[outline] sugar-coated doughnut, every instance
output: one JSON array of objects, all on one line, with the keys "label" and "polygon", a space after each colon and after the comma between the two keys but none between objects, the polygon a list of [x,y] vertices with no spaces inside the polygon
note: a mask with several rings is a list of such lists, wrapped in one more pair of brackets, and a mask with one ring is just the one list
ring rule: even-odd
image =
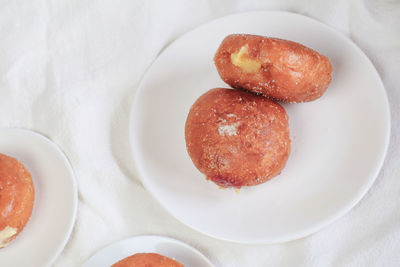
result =
[{"label": "sugar-coated doughnut", "polygon": [[9,156],[0,153],[0,248],[4,247],[20,233],[30,218],[32,212],[34,199],[34,187],[31,175],[21,162]]},{"label": "sugar-coated doughnut", "polygon": [[111,266],[114,267],[184,267],[184,265],[172,259],[162,255],[155,253],[137,253],[121,260]]},{"label": "sugar-coated doughnut", "polygon": [[279,101],[288,102],[305,102],[314,100],[322,96],[330,83],[331,79],[332,67],[328,58],[307,47],[295,42],[276,38],[272,38],[254,35],[242,34],[234,34],[228,36],[223,40],[216,53],[214,58],[214,62],[221,77],[225,82],[234,88],[244,89],[250,91],[255,92]]},{"label": "sugar-coated doughnut", "polygon": [[240,90],[232,89],[216,88],[208,91],[199,97],[192,106],[188,115],[185,126],[185,136],[187,151],[197,169],[221,187],[236,187],[256,185],[264,182],[279,174],[286,164],[290,151],[290,143],[288,117],[284,109],[281,105],[262,96]]}]

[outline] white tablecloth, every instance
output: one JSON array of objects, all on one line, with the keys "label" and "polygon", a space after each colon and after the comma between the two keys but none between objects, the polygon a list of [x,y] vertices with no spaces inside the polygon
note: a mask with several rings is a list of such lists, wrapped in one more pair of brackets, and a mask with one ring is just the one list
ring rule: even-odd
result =
[{"label": "white tablecloth", "polygon": [[[79,187],[79,206],[77,220],[70,240],[54,266],[79,266],[97,250],[113,242],[136,235],[149,234],[165,235],[184,241],[200,250],[217,266],[241,267],[272,266],[399,266],[400,262],[400,138],[400,2],[387,0],[322,1],[314,0],[256,1],[198,1],[60,0],[19,1],[0,1],[0,127],[21,127],[35,130],[46,135],[62,148],[73,165]],[[130,113],[136,89],[144,73],[163,48],[187,31],[208,21],[227,14],[253,10],[287,10],[315,18],[348,35],[371,59],[383,79],[391,106],[392,126],[391,144],[382,171],[373,186],[359,204],[344,217],[312,236],[288,243],[275,245],[242,245],[217,240],[193,231],[168,214],[143,187],[135,170],[128,139]]]}]

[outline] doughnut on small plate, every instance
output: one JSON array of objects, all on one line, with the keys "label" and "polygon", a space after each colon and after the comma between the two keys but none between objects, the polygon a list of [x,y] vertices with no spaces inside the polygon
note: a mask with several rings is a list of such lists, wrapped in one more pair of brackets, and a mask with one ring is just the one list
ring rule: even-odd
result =
[{"label": "doughnut on small plate", "polygon": [[[190,227],[215,238],[244,243],[273,243],[284,242],[304,237],[317,231],[338,219],[358,203],[372,185],[380,170],[388,147],[390,132],[390,113],[386,93],[378,73],[366,55],[346,36],[315,20],[298,14],[273,11],[261,11],[226,16],[199,27],[181,37],[166,48],[149,68],[138,89],[131,116],[131,144],[139,174],[145,187],[173,216]],[[301,43],[328,57],[333,65],[332,82],[324,95],[313,102],[283,105],[288,113],[292,144],[292,150],[285,168],[280,175],[261,185],[241,189],[239,195],[232,190],[220,189],[196,169],[186,151],[184,133],[185,121],[191,106],[199,96],[211,88],[228,87],[219,76],[213,62],[214,55],[225,36],[234,33],[247,33],[281,38]]]},{"label": "doughnut on small plate", "polygon": [[35,197],[32,215],[21,233],[6,247],[0,250],[0,266],[49,266],[54,262],[65,246],[71,233],[75,219],[77,207],[77,188],[75,179],[71,165],[61,149],[47,138],[35,132],[23,129],[9,128],[0,128],[0,152],[13,157],[22,162],[32,175],[35,191]]},{"label": "doughnut on small plate", "polygon": [[180,241],[170,238],[161,236],[149,235],[138,236],[114,243],[100,250],[85,262],[82,267],[108,267],[122,259],[137,253],[157,253],[176,260],[185,266],[208,267],[213,267],[213,264],[201,253],[192,247]]}]

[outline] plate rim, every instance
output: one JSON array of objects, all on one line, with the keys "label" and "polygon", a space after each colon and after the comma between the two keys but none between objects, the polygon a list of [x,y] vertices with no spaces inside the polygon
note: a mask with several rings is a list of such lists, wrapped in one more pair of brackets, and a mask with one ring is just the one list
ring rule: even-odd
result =
[{"label": "plate rim", "polygon": [[63,239],[59,244],[53,255],[49,257],[48,261],[45,266],[51,266],[59,257],[66,246],[71,237],[74,226],[75,226],[78,206],[78,187],[76,177],[71,163],[69,159],[61,147],[51,140],[49,137],[34,130],[29,129],[20,127],[0,127],[0,134],[5,131],[22,133],[24,135],[30,135],[42,140],[45,143],[52,147],[57,151],[64,161],[68,171],[70,175],[72,186],[73,191],[72,202],[72,206],[73,210],[68,227]]},{"label": "plate rim", "polygon": [[[137,235],[125,238],[106,245],[95,252],[89,257],[87,259],[83,264],[82,266],[84,267],[94,258],[98,255],[111,248],[119,245],[133,240],[136,241],[136,239],[152,239],[156,238],[157,239],[179,244],[180,245],[191,251],[202,258],[202,260],[203,260],[212,267],[214,267],[214,264],[202,253],[197,249],[190,245],[182,241],[173,238],[168,236],[164,236],[155,234],[144,234],[142,235]],[[140,253],[142,252],[138,252],[136,253]],[[141,253],[145,253],[147,252],[143,252]]]},{"label": "plate rim", "polygon": [[[255,11],[239,12],[221,16],[194,27],[182,34],[178,36],[171,42],[166,45],[157,55],[153,62],[149,65],[138,86],[136,91],[130,113],[129,140],[134,163],[140,180],[147,191],[163,208],[169,214],[184,225],[197,232],[216,239],[230,242],[240,244],[258,245],[265,244],[280,244],[307,237],[317,232],[335,222],[346,214],[357,205],[370,189],[377,178],[383,166],[389,147],[391,136],[391,120],[390,105],[384,84],[376,68],[370,59],[356,43],[343,33],[324,23],[314,18],[301,14],[287,11],[277,10],[261,10]],[[166,206],[162,202],[151,189],[144,173],[143,167],[138,163],[140,156],[138,150],[134,148],[134,144],[138,143],[137,133],[134,129],[137,121],[135,114],[136,108],[138,105],[138,97],[145,89],[144,85],[149,78],[150,72],[154,65],[158,63],[163,53],[181,39],[193,32],[209,25],[230,17],[239,17],[243,15],[260,14],[268,15],[272,13],[293,16],[310,21],[339,36],[357,51],[358,55],[367,60],[369,66],[376,75],[377,80],[380,85],[381,94],[385,105],[382,110],[385,115],[386,122],[385,136],[383,141],[384,145],[383,149],[376,166],[370,173],[366,183],[361,186],[358,194],[355,194],[353,200],[349,202],[338,212],[324,218],[317,226],[305,228],[295,234],[282,238],[255,240],[238,240],[223,237],[206,232],[182,220],[172,211]]]}]

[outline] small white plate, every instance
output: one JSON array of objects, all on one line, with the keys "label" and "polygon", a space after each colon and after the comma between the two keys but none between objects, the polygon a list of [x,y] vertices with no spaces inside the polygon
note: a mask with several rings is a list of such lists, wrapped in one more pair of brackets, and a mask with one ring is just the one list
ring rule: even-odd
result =
[{"label": "small white plate", "polygon": [[5,248],[0,250],[0,266],[50,266],[62,251],[71,233],[75,219],[77,207],[77,188],[72,168],[69,162],[64,154],[55,144],[45,137],[39,134],[28,130],[0,128],[0,153],[14,157],[23,163],[32,175],[35,189],[35,196],[33,212],[30,219],[22,232]]},{"label": "small white plate", "polygon": [[[169,46],[157,59],[146,74],[138,90],[132,112],[131,131],[131,143],[139,173],[144,185],[169,212],[185,224],[207,235],[226,240],[248,243],[270,243],[283,242],[303,237],[313,233],[344,215],[361,199],[373,183],[382,165],[388,146],[390,130],[390,116],[388,103],[384,87],[374,67],[362,51],[345,36],[319,22],[304,16],[283,12],[264,11],[231,15],[208,23],[184,35]],[[292,144],[292,151],[286,167],[281,174],[270,181],[255,187],[242,188],[238,195],[233,190],[221,190],[196,169],[186,151],[184,133],[185,120],[191,106],[199,96],[211,88],[228,86],[221,80],[213,63],[214,54],[224,37],[233,33],[245,33],[271,36],[296,41],[314,49],[331,59],[333,67],[333,79],[327,91],[320,99],[308,103],[284,105],[289,115]]]},{"label": "small white plate", "polygon": [[188,267],[213,267],[212,263],[207,258],[194,248],[180,241],[166,237],[148,235],[150,236],[136,236],[110,245],[102,249],[92,256],[82,267],[108,267],[117,262],[127,257],[137,253],[157,253],[172,258]]}]

